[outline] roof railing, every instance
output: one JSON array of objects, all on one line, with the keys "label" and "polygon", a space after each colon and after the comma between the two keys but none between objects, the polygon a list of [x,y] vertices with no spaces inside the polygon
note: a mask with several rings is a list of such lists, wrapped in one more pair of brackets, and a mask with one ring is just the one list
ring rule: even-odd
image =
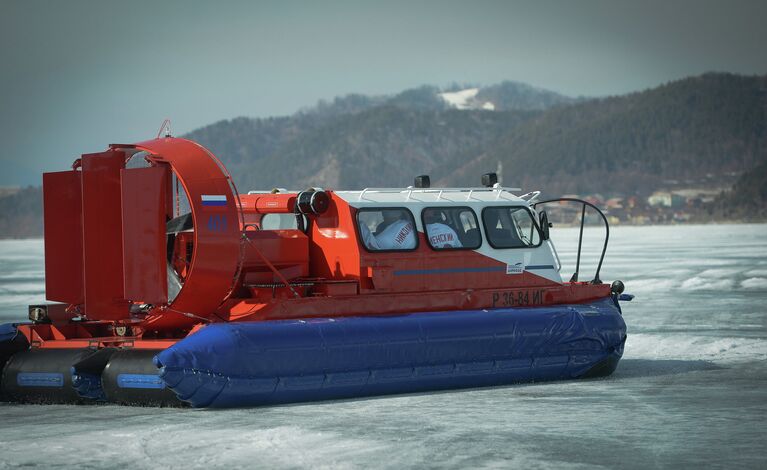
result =
[{"label": "roof railing", "polygon": [[[437,194],[437,201],[443,200],[454,202],[453,200],[447,198],[447,194],[453,194],[466,193],[466,201],[471,200],[475,193],[481,192],[486,193],[496,193],[496,200],[504,199],[507,200],[513,200],[503,195],[508,194],[517,198],[511,191],[520,191],[520,188],[493,187],[491,188],[486,187],[476,188],[415,188],[409,187],[407,188],[366,188],[360,191],[358,197],[358,201],[367,200],[372,200],[364,197],[369,194],[406,194],[406,200],[414,199],[419,200],[413,195],[424,194]],[[342,192],[351,193],[357,191],[339,191]]]},{"label": "roof railing", "polygon": [[537,209],[537,205],[544,205],[552,203],[570,202],[582,205],[580,217],[580,226],[575,271],[569,282],[578,282],[579,280],[581,255],[582,249],[584,227],[586,219],[586,210],[587,206],[595,210],[602,220],[605,230],[605,235],[604,242],[594,277],[591,284],[601,284],[600,273],[605,256],[609,240],[610,233],[608,220],[604,213],[595,205],[587,201],[576,198],[570,198],[564,197],[560,198],[534,202],[533,207]]}]

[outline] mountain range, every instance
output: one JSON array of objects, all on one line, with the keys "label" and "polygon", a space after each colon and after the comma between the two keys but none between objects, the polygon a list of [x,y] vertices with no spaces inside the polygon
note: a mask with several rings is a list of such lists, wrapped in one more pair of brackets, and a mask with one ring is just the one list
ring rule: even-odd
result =
[{"label": "mountain range", "polygon": [[767,158],[767,76],[744,76],[712,73],[668,83],[652,89],[626,95],[592,99],[575,99],[513,82],[488,87],[445,90],[427,86],[384,97],[349,95],[287,117],[261,119],[241,118],[218,122],[187,134],[216,153],[230,169],[241,188],[252,189],[319,187],[352,189],[367,187],[408,186],[416,174],[430,174],[439,185],[478,185],[480,174],[503,166],[503,183],[529,190],[540,189],[552,196],[565,192],[646,195],[672,180],[717,186],[725,181],[717,176],[746,172]]},{"label": "mountain range", "polygon": [[[240,191],[278,187],[348,189],[371,187],[400,187],[410,185],[415,175],[429,174],[436,186],[478,186],[480,174],[502,168],[500,175],[505,186],[521,187],[523,191],[541,189],[548,198],[567,193],[645,197],[658,189],[695,186],[728,189],[738,177],[742,192],[763,195],[766,182],[759,177],[767,160],[767,77],[709,73],[626,95],[595,98],[571,97],[512,81],[489,86],[455,84],[446,88],[423,86],[392,95],[371,96],[356,94],[319,102],[290,116],[263,118],[238,118],[216,122],[184,135],[211,149],[230,170]],[[40,235],[39,189],[29,188],[15,195],[0,197],[0,237]],[[734,199],[720,197],[717,207],[721,214]]]}]

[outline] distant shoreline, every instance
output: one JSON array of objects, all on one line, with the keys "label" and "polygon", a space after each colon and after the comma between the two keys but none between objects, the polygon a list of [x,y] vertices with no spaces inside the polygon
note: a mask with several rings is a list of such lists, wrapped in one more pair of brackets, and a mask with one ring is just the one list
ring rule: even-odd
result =
[{"label": "distant shoreline", "polygon": [[[676,227],[713,226],[736,225],[740,226],[751,225],[767,225],[767,221],[712,221],[708,222],[681,223],[649,224],[610,224],[611,229],[635,227]],[[0,241],[32,241],[36,240],[43,241],[43,237],[17,238],[6,238],[0,237]],[[554,223],[554,229],[559,228],[578,228],[580,224],[568,224]],[[604,225],[594,224],[587,224],[584,228],[600,228]]]}]

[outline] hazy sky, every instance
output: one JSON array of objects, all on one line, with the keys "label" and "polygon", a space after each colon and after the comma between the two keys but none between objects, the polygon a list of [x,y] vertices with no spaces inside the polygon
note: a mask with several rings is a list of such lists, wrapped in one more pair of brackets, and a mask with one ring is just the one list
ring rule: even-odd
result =
[{"label": "hazy sky", "polygon": [[74,1],[0,0],[0,138],[3,144],[0,185],[39,184],[41,171],[64,170],[78,154],[102,150],[111,142],[132,142],[154,137],[164,117],[172,118],[174,135],[217,121],[244,115],[258,117],[289,114],[316,101],[353,92],[373,94],[392,93],[423,84],[446,85],[453,82],[494,83],[510,78],[571,95],[600,95],[624,93],[711,70],[753,74],[767,74],[767,0],[747,1],[670,0],[594,1],[319,1]]}]

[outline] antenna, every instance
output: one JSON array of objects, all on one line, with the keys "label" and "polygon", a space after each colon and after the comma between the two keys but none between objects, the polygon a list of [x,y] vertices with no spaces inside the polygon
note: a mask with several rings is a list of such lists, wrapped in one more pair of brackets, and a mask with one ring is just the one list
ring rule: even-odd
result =
[{"label": "antenna", "polygon": [[168,138],[171,137],[171,123],[170,119],[166,118],[163,122],[159,130],[156,138],[160,138],[164,130],[164,137]]}]

